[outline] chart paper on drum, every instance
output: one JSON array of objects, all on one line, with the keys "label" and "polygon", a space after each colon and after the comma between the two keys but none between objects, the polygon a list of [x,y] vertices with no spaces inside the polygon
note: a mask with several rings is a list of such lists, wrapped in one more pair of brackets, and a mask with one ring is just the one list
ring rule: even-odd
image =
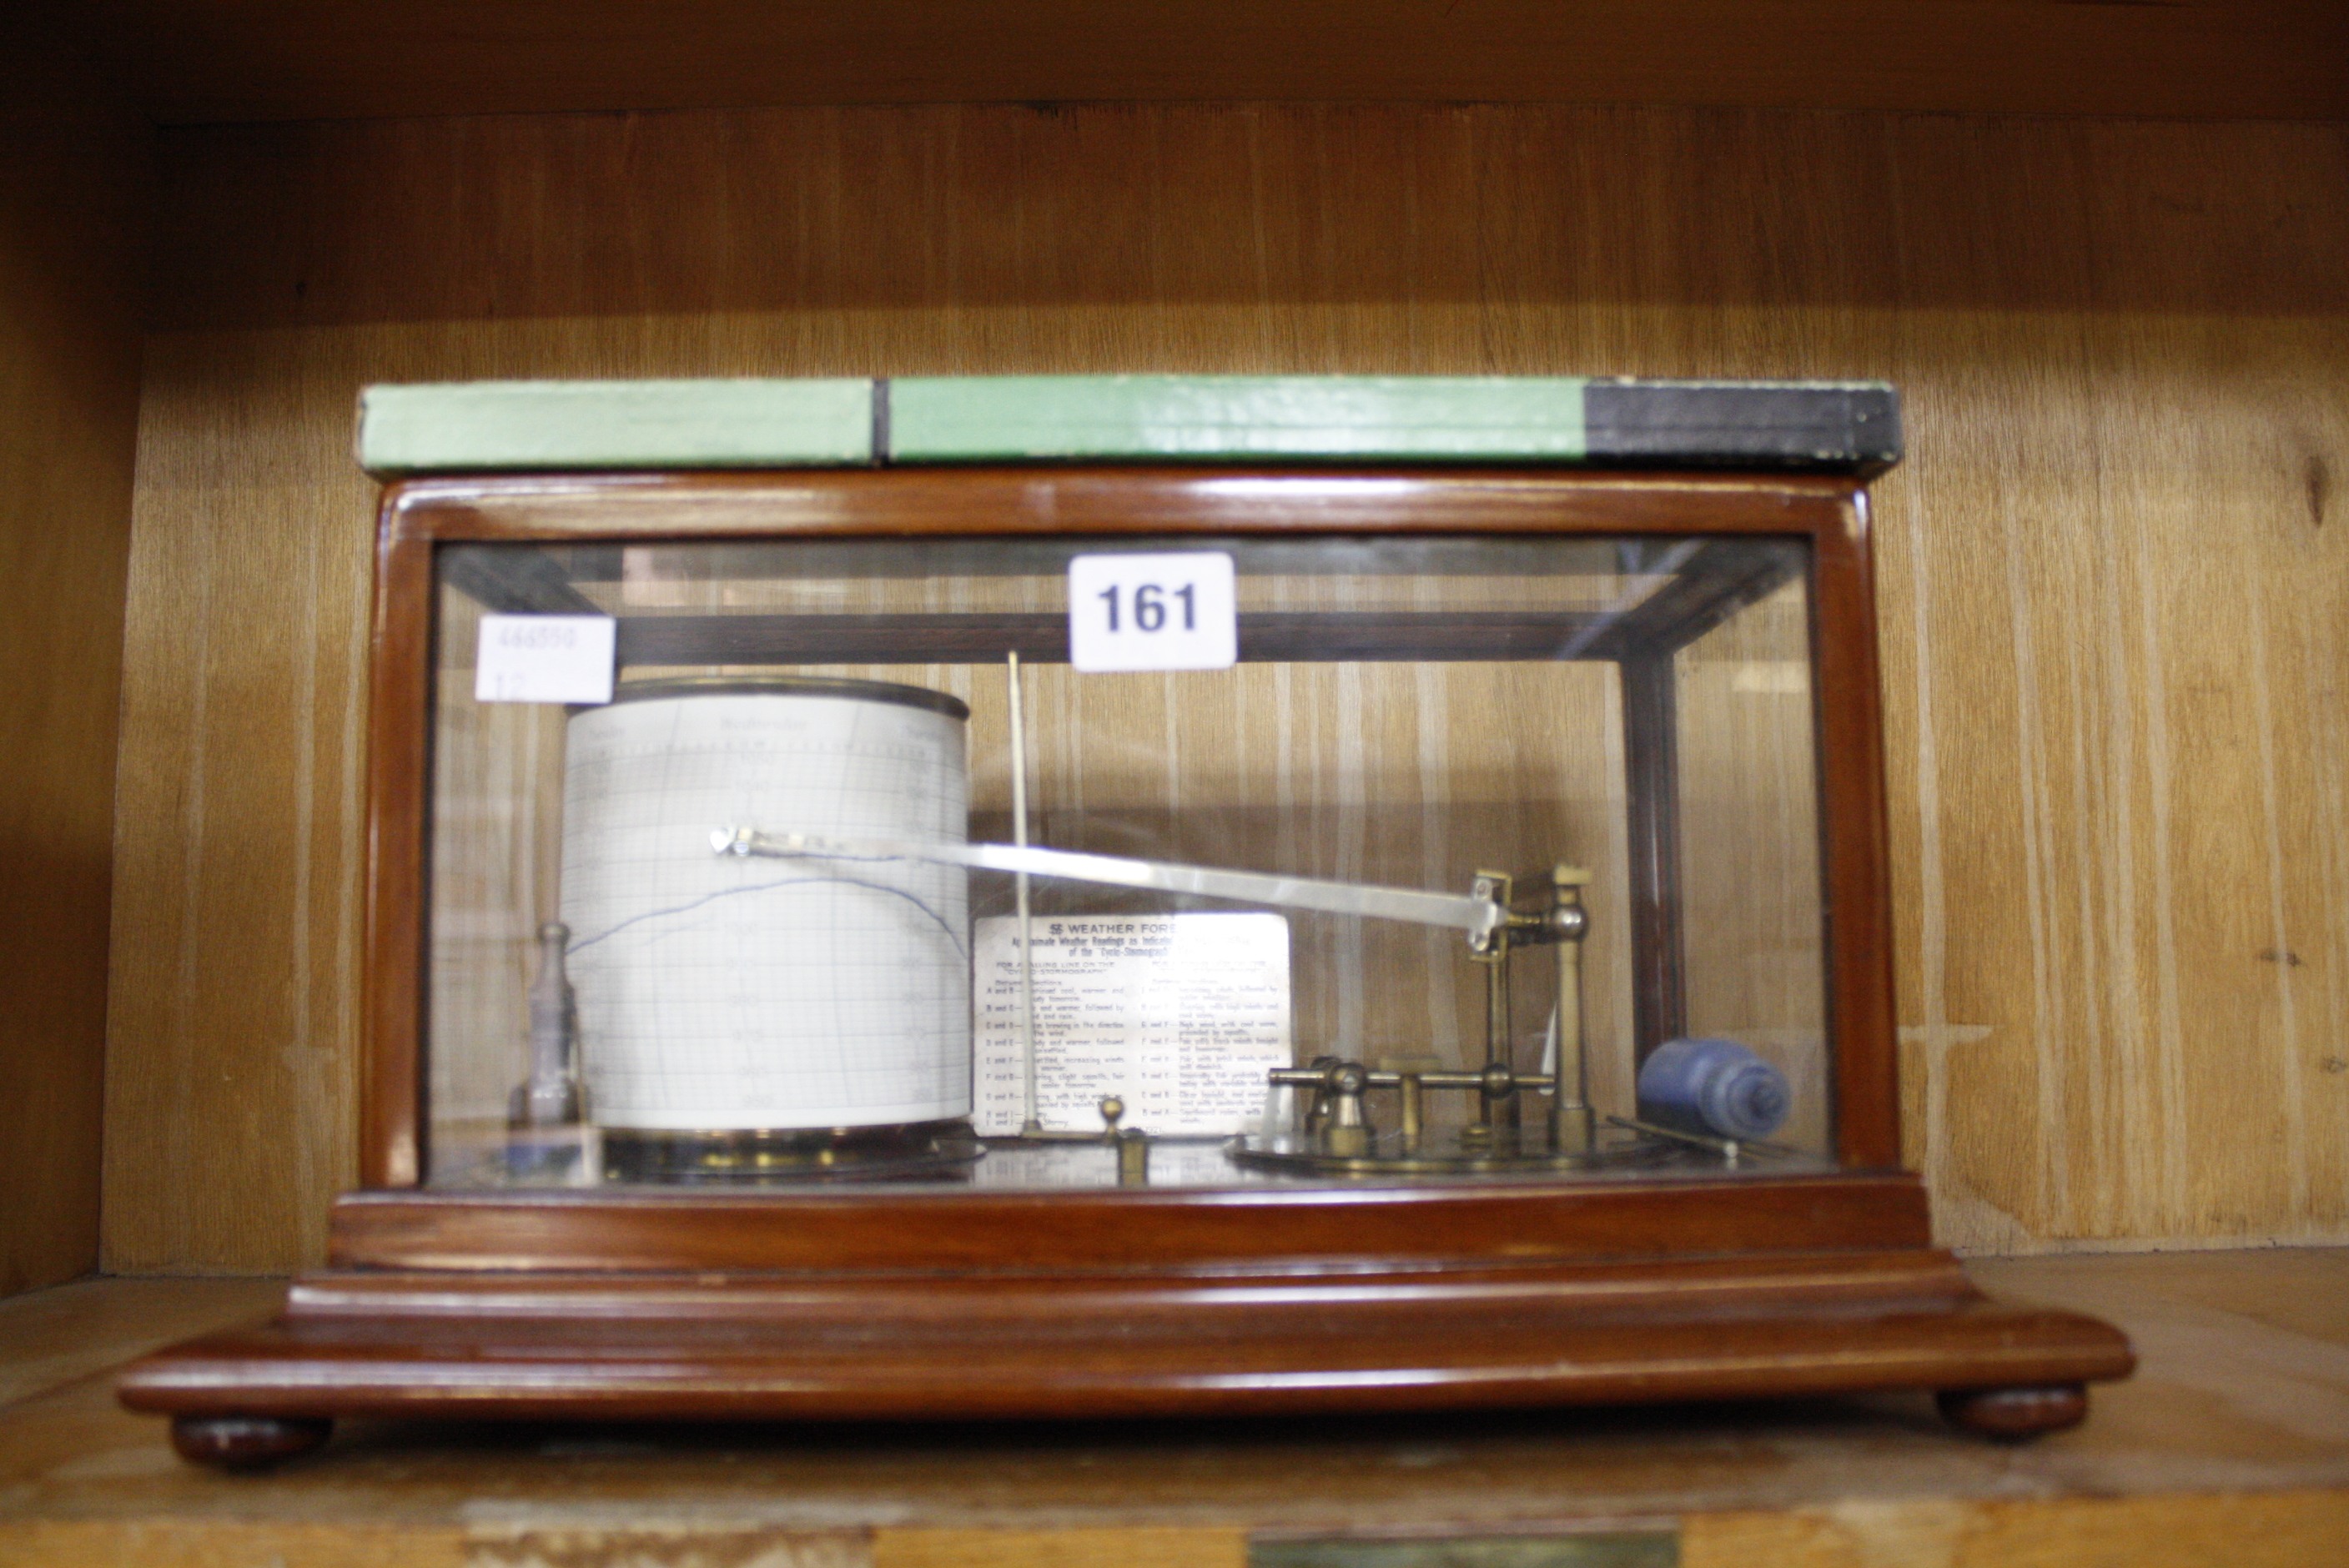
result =
[{"label": "chart paper on drum", "polygon": [[710,853],[711,825],[741,819],[790,823],[831,835],[964,836],[968,819],[963,723],[948,713],[852,695],[711,692],[628,701],[574,715],[568,730],[562,902],[593,1118],[606,1127],[670,1130],[868,1128],[959,1118],[971,1109],[967,879],[961,868],[903,860],[749,861]]}]

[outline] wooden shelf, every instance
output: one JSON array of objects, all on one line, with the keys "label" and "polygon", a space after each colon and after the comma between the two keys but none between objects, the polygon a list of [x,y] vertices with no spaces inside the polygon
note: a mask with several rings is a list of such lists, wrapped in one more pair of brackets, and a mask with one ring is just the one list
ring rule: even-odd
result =
[{"label": "wooden shelf", "polygon": [[[161,1421],[121,1412],[94,1361],[253,1315],[258,1296],[251,1281],[98,1281],[0,1305],[0,1386],[21,1395],[0,1417],[0,1563],[298,1562],[307,1564],[757,1560],[877,1568],[1127,1565],[1241,1568],[1252,1538],[1341,1533],[1471,1535],[1627,1529],[1676,1537],[1682,1564],[1901,1563],[1961,1568],[2042,1562],[2301,1565],[2349,1556],[2349,1249],[1987,1261],[1969,1266],[1992,1290],[2118,1319],[2144,1353],[2137,1377],[2101,1390],[2085,1428],[2015,1449],[1946,1434],[1924,1402],[1901,1398],[1469,1419],[947,1428],[354,1425],[317,1458],[262,1477],[226,1477],[175,1462]],[[89,1323],[88,1354],[58,1340],[71,1321]]]},{"label": "wooden shelf", "polygon": [[1891,8],[1864,0],[1292,0],[1270,5],[1238,0],[1005,0],[948,8],[899,0],[776,5],[764,0],[474,5],[448,0],[108,0],[81,9],[151,116],[164,124],[466,114],[859,103],[1229,100],[1628,102],[2112,116],[2323,119],[2349,115],[2349,11],[2323,0],[2192,0],[2158,5],[2082,5],[2055,0],[1910,0]]}]

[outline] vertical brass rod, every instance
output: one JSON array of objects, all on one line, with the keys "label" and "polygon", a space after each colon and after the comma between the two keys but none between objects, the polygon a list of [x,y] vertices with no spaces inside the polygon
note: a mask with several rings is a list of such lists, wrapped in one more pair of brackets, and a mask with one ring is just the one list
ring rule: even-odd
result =
[{"label": "vertical brass rod", "polygon": [[1501,1010],[1504,988],[1504,970],[1501,962],[1492,962],[1487,965],[1486,1003],[1487,1006],[1485,1065],[1490,1066],[1501,1061]]},{"label": "vertical brass rod", "polygon": [[[1024,1105],[1022,1134],[1033,1136],[1043,1131],[1040,1118],[1031,942],[1030,873],[1014,873],[1019,969],[1020,1031]],[[1024,849],[1029,843],[1027,768],[1022,693],[1019,656],[1016,651],[1007,653],[1007,680],[1012,800],[1012,827],[1015,844]]]},{"label": "vertical brass rod", "polygon": [[[1505,957],[1497,951],[1483,958],[1487,971],[1485,1066],[1489,1068],[1500,1062],[1506,1003]],[[1489,1137],[1493,1127],[1493,1102],[1491,1097],[1480,1090],[1476,1098],[1475,1119],[1467,1130],[1472,1137]]]},{"label": "vertical brass rod", "polygon": [[[1496,982],[1497,1018],[1496,1037],[1492,1047],[1494,1060],[1514,1072],[1516,1066],[1513,1033],[1513,998],[1509,975],[1510,948],[1503,946],[1494,965]],[[1514,1136],[1523,1131],[1523,1091],[1513,1088],[1502,1109],[1501,1124]]]},{"label": "vertical brass rod", "polygon": [[1570,934],[1557,942],[1557,1039],[1551,1112],[1553,1149],[1588,1148],[1595,1132],[1588,1100],[1588,1066],[1582,1008],[1583,922],[1588,919],[1581,904],[1581,891],[1589,874],[1580,869],[1561,865],[1553,871],[1554,899],[1560,913],[1560,925]]}]

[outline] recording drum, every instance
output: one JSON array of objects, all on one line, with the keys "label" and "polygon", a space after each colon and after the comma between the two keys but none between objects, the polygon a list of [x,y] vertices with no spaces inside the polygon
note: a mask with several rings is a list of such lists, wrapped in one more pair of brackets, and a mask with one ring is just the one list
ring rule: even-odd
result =
[{"label": "recording drum", "polygon": [[621,686],[612,703],[570,717],[564,799],[563,920],[572,933],[567,959],[582,1019],[581,1058],[608,1177],[626,1180],[801,1171],[849,1173],[970,1157],[971,1058],[966,872],[959,867],[871,856],[748,860],[711,852],[713,829],[752,821],[823,838],[963,841],[968,830],[965,705],[942,692],[873,682],[779,676],[758,679],[661,680]]}]

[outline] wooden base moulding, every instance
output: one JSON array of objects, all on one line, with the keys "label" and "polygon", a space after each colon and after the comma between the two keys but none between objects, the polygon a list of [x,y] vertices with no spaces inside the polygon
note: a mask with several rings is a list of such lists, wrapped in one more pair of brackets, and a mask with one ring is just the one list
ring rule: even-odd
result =
[{"label": "wooden base moulding", "polygon": [[[2085,1316],[1991,1303],[1925,1235],[1922,1189],[1909,1176],[1839,1176],[1736,1184],[1631,1184],[1603,1191],[1512,1185],[1432,1193],[1321,1189],[1274,1192],[895,1199],[884,1194],[730,1201],[664,1196],[488,1202],[432,1194],[360,1194],[339,1210],[334,1269],[298,1282],[275,1322],[189,1342],[138,1363],[120,1385],[127,1406],[171,1415],[183,1456],[229,1465],[271,1462],[324,1442],[335,1417],[805,1420],[1250,1416],[1761,1398],[1901,1388],[1937,1390],[1952,1422],[2011,1439],[2075,1424],[2085,1413],[2085,1383],[2127,1376],[2134,1357],[2120,1333]],[[937,1250],[957,1230],[968,1247],[1050,1214],[1018,1270],[954,1270]],[[1685,1238],[1697,1211],[1762,1228],[1749,1246],[1640,1256],[1639,1232]],[[1162,1239],[1147,1258],[1112,1244],[1139,1227]],[[1268,1234],[1285,1239],[1278,1250],[1226,1244]],[[502,1236],[503,1266],[483,1265]]]}]

